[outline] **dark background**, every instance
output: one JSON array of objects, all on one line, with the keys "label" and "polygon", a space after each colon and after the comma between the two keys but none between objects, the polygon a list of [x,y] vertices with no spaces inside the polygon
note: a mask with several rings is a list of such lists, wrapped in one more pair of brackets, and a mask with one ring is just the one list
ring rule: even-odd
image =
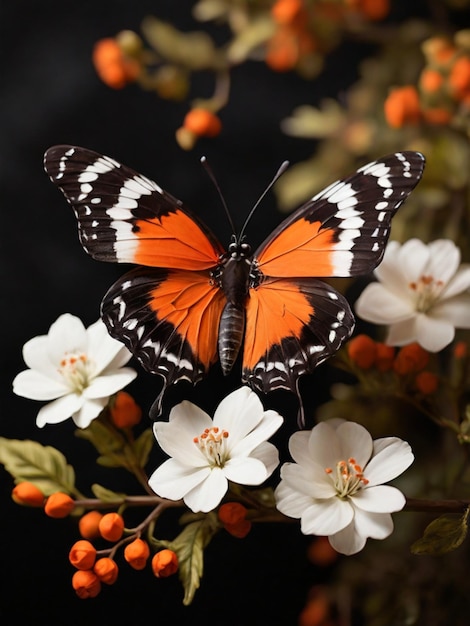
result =
[{"label": "dark background", "polygon": [[[50,145],[64,143],[82,145],[111,156],[144,173],[195,209],[226,243],[230,234],[217,196],[198,159],[204,153],[212,165],[238,226],[283,160],[301,161],[314,151],[314,142],[288,138],[280,132],[280,121],[301,103],[317,104],[324,97],[340,98],[357,76],[357,62],[372,50],[368,46],[345,42],[329,56],[322,78],[308,82],[292,74],[274,74],[261,63],[247,63],[233,71],[232,95],[228,107],[222,111],[223,133],[215,140],[201,141],[193,152],[183,152],[173,138],[188,105],[165,102],[133,86],[117,92],[100,83],[90,61],[94,42],[124,29],[138,30],[142,19],[149,13],[172,21],[183,30],[202,27],[191,19],[192,2],[100,0],[91,2],[0,0],[0,209],[1,349],[2,367],[0,436],[19,439],[34,439],[62,450],[71,464],[79,469],[79,487],[85,491],[94,480],[123,489],[134,486],[124,474],[96,470],[93,450],[87,442],[75,438],[72,421],[38,430],[34,422],[40,404],[17,397],[11,391],[11,379],[24,368],[20,348],[30,338],[43,333],[65,311],[79,316],[87,326],[97,319],[101,297],[124,268],[97,263],[84,253],[78,241],[74,215],[42,170],[42,155]],[[0,623],[5,626],[22,623],[56,626],[151,623],[185,625],[208,623],[236,626],[294,625],[317,574],[304,555],[309,539],[301,537],[297,526],[255,528],[243,542],[220,533],[206,552],[205,575],[191,607],[182,607],[182,589],[176,577],[159,582],[147,571],[138,573],[122,565],[119,581],[92,600],[80,601],[69,584],[73,571],[66,558],[71,545],[79,537],[74,520],[51,520],[40,511],[16,506],[10,499],[12,479],[1,467],[0,548]],[[210,411],[237,382],[234,378],[223,382],[216,371],[189,396]],[[247,236],[256,246],[280,220],[271,194],[252,220]],[[146,412],[160,387],[160,381],[141,373],[131,389]],[[323,367],[302,385],[308,409],[323,398],[327,373]],[[296,399],[281,394],[267,401],[286,410],[287,429],[295,427]],[[213,87],[210,75],[197,76],[192,95],[208,97]],[[424,9],[424,2],[396,2],[392,19],[400,19],[412,5],[417,13]],[[221,43],[228,32],[222,27],[212,30]]]}]

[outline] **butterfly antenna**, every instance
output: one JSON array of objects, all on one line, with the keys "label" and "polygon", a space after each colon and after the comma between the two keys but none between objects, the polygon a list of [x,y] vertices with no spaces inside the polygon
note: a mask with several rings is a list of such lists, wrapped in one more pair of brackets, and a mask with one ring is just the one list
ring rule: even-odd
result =
[{"label": "butterfly antenna", "polygon": [[236,231],[234,223],[226,202],[219,185],[213,171],[208,162],[205,156],[202,156],[200,160],[201,163],[205,169],[216,189],[229,222],[232,233],[235,237]]},{"label": "butterfly antenna", "polygon": [[287,169],[289,165],[289,161],[284,161],[281,165],[273,178],[269,184],[263,192],[253,207],[247,217],[245,221],[239,236],[239,241],[241,241],[245,230],[249,222],[257,208],[260,204],[266,195],[277,181]]}]

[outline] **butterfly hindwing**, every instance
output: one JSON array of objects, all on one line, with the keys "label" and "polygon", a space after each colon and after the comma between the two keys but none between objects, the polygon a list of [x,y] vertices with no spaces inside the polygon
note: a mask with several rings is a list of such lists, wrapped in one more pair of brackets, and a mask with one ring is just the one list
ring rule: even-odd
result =
[{"label": "butterfly hindwing", "polygon": [[169,267],[177,269],[201,270],[213,267],[224,250],[210,230],[178,200],[172,196],[151,180],[111,158],[83,148],[65,145],[52,147],[46,152],[44,160],[45,168],[53,183],[59,187],[74,210],[78,221],[80,241],[85,250],[96,260],[129,263],[157,267]]},{"label": "butterfly hindwing", "polygon": [[111,335],[124,343],[138,359],[146,370],[164,377],[163,394],[167,386],[184,379],[194,384],[202,379],[217,358],[217,330],[225,299],[222,291],[212,284],[206,272],[195,272],[139,267],[127,273],[114,284],[105,296],[102,303],[102,317]]},{"label": "butterfly hindwing", "polygon": [[354,318],[346,299],[334,289],[322,281],[311,278],[300,279],[265,279],[258,288],[251,291],[247,309],[247,326],[243,359],[243,380],[253,387],[265,393],[278,389],[285,389],[297,393],[298,377],[313,371],[315,367],[334,354],[354,330]]},{"label": "butterfly hindwing", "polygon": [[405,151],[392,154],[367,164],[350,176],[334,183],[312,198],[279,225],[255,253],[259,270],[266,276],[289,277],[294,274],[298,277],[343,277],[370,273],[381,261],[390,232],[392,217],[420,180],[424,167],[424,157],[418,152]]}]

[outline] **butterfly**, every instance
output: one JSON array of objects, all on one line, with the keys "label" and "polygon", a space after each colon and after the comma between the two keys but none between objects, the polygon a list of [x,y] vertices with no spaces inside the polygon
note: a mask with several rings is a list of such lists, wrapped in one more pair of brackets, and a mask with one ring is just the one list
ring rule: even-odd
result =
[{"label": "butterfly", "polygon": [[111,336],[123,342],[147,371],[161,376],[164,382],[156,403],[159,414],[167,387],[183,380],[195,384],[204,378],[218,359],[224,374],[228,374],[242,351],[242,382],[263,394],[279,389],[293,391],[300,400],[299,379],[335,353],[352,334],[355,323],[348,301],[321,278],[354,276],[370,273],[381,261],[390,232],[392,217],[421,178],[425,161],[422,154],[410,151],[398,152],[369,163],[348,177],[333,183],[287,217],[253,253],[244,233],[234,234],[226,250],[207,226],[178,200],[148,178],[106,156],[81,147],[60,145],[49,148],[44,157],[44,169],[75,211],[82,247],[91,257],[100,261],[136,264],[111,287],[102,300],[101,314]]}]

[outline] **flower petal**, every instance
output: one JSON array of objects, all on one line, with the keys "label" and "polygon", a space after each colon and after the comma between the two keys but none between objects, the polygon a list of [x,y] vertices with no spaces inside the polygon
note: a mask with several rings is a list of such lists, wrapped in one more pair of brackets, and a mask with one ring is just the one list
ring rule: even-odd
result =
[{"label": "flower petal", "polygon": [[457,328],[470,328],[470,317],[469,313],[470,309],[470,294],[460,294],[448,300],[444,300],[436,304],[429,313],[432,318],[446,321]]},{"label": "flower petal", "polygon": [[51,400],[69,394],[71,390],[63,382],[57,381],[38,371],[32,370],[25,370],[17,375],[13,382],[13,390],[16,395],[35,400]]},{"label": "flower petal", "polygon": [[346,527],[337,533],[329,536],[328,538],[331,545],[337,552],[347,555],[352,555],[357,553],[363,549],[366,543],[367,537],[358,533],[354,520]]},{"label": "flower petal", "polygon": [[352,520],[354,516],[354,509],[349,501],[336,498],[332,498],[327,500],[321,500],[313,501],[311,505],[303,512],[301,519],[301,530],[303,534],[328,535],[336,533],[346,527]]},{"label": "flower petal", "polygon": [[335,428],[327,422],[321,422],[312,429],[308,443],[308,453],[311,459],[308,463],[309,468],[314,462],[324,469],[335,466],[338,461],[342,458],[342,451],[340,442],[337,436]]},{"label": "flower petal", "polygon": [[306,466],[311,463],[312,459],[309,449],[309,439],[311,434],[310,431],[302,430],[304,431],[297,431],[291,435],[288,445],[290,453],[295,462],[301,465]]},{"label": "flower petal", "polygon": [[402,473],[412,464],[414,457],[410,445],[406,442],[398,438],[391,437],[374,440],[374,453],[372,458],[365,469],[365,474],[369,482],[369,486],[373,486],[387,482],[394,479]]},{"label": "flower petal", "polygon": [[399,346],[407,345],[416,341],[417,332],[416,328],[417,324],[417,316],[415,315],[412,317],[400,322],[394,323],[388,330],[386,342],[388,345]]},{"label": "flower petal", "polygon": [[322,467],[318,464],[312,464],[307,468],[294,463],[285,463],[281,469],[281,477],[291,488],[311,497],[320,499],[325,498],[331,498],[336,496],[336,491],[332,482]]},{"label": "flower petal", "polygon": [[96,368],[95,376],[107,369],[118,369],[127,363],[132,355],[124,345],[119,341],[111,337],[103,321],[100,319],[86,329],[89,349],[88,350],[89,356],[93,359]]},{"label": "flower petal", "polygon": [[36,419],[36,425],[40,428],[44,427],[47,424],[56,424],[64,421],[69,418],[80,409],[83,403],[83,399],[80,395],[72,393],[61,397],[42,407],[39,412]]},{"label": "flower petal", "polygon": [[51,326],[48,333],[48,354],[51,362],[59,364],[66,353],[87,353],[88,343],[86,331],[82,321],[77,317],[70,314],[62,314]]},{"label": "flower petal", "polygon": [[446,320],[433,318],[428,315],[420,314],[416,320],[416,339],[421,346],[430,352],[438,352],[451,343],[455,335],[455,331],[452,323]]},{"label": "flower petal", "polygon": [[389,290],[386,285],[379,283],[370,283],[364,290],[359,297],[355,304],[355,310],[358,316],[367,321],[378,324],[394,324],[410,318],[415,314],[414,303],[407,295],[404,290],[398,295]]},{"label": "flower petal", "polygon": [[428,263],[426,267],[425,273],[446,284],[449,282],[456,272],[459,266],[461,257],[459,249],[454,242],[448,239],[439,239],[429,243],[428,247],[430,254]]},{"label": "flower petal", "polygon": [[228,489],[228,482],[226,477],[220,468],[213,468],[205,480],[184,496],[184,503],[194,512],[208,512],[216,508],[224,496]]},{"label": "flower petal", "polygon": [[211,471],[208,467],[197,469],[183,465],[177,459],[168,459],[155,470],[150,477],[148,483],[152,490],[159,496],[174,500],[178,500],[182,498],[205,480],[206,480]]},{"label": "flower petal", "polygon": [[252,485],[259,485],[267,479],[268,475],[266,467],[260,460],[250,457],[237,457],[229,460],[224,466],[222,470],[228,480],[239,484]]},{"label": "flower petal", "polygon": [[304,511],[311,505],[312,501],[311,497],[294,490],[284,481],[281,481],[275,490],[274,494],[276,502],[276,507],[280,512],[289,517],[300,519]]},{"label": "flower petal", "polygon": [[276,447],[272,443],[264,442],[258,446],[251,452],[250,456],[261,461],[264,465],[266,469],[267,473],[267,477],[269,477],[279,464],[279,453]]},{"label": "flower petal", "polygon": [[[276,411],[268,410],[262,415],[262,419],[252,431],[241,439],[240,432],[237,432],[238,440],[235,445],[229,442],[229,448],[232,456],[248,456],[257,447],[263,442],[270,438],[272,434],[277,431],[283,422],[283,418]],[[232,425],[232,430],[229,430],[231,438],[234,432]]]},{"label": "flower petal", "polygon": [[469,289],[470,287],[470,264],[462,264],[458,269],[454,275],[443,289],[440,295],[441,299],[451,298]]},{"label": "flower petal", "polygon": [[48,337],[45,335],[35,337],[26,342],[23,347],[23,358],[27,366],[32,369],[39,371],[45,375],[46,375],[57,380],[61,379],[58,370],[58,363],[51,362],[48,352]]},{"label": "flower petal", "polygon": [[346,460],[350,458],[354,458],[356,464],[364,467],[371,457],[373,450],[373,442],[370,433],[361,425],[354,422],[346,421],[336,428],[336,433],[340,444],[341,450],[340,457],[336,459],[337,462],[341,460]]},{"label": "flower petal", "polygon": [[88,427],[92,420],[96,418],[107,404],[108,398],[105,398],[86,400],[83,404],[79,411],[72,415],[73,420],[77,427],[82,428]]},{"label": "flower petal", "polygon": [[355,494],[352,498],[353,504],[362,510],[367,512],[378,513],[389,513],[401,510],[404,506],[406,502],[404,495],[400,491],[394,487],[383,485],[379,485],[362,489]]},{"label": "flower petal", "polygon": [[222,427],[229,431],[233,444],[234,445],[247,436],[263,419],[264,410],[261,402],[258,396],[247,386],[243,386],[231,393],[222,400],[215,411],[213,420],[214,426]]},{"label": "flower petal", "polygon": [[374,539],[382,540],[389,536],[393,531],[394,526],[392,516],[388,513],[372,513],[356,508],[354,521],[355,523],[356,532],[360,535],[366,538],[370,537]]},{"label": "flower petal", "polygon": [[112,395],[126,386],[137,376],[137,372],[130,368],[120,368],[122,369],[111,371],[106,374],[93,379],[83,392],[84,397],[92,399],[99,398],[108,398]]}]

